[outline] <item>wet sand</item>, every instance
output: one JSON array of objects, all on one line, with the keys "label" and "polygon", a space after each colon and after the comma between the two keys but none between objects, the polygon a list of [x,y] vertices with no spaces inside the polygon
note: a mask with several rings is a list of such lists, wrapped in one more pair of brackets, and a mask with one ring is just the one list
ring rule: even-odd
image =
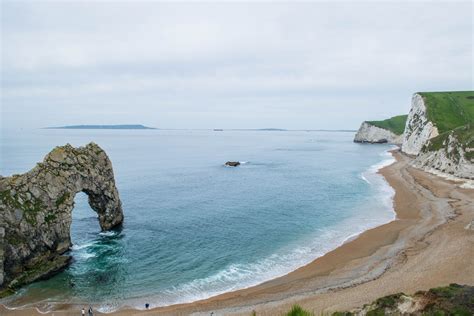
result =
[{"label": "wet sand", "polygon": [[[390,166],[383,168],[380,172],[395,190],[394,204],[397,219],[389,223],[364,232],[353,240],[317,259],[311,263],[286,275],[250,288],[224,294],[208,299],[192,303],[176,305],[144,311],[124,308],[112,315],[211,315],[250,315],[254,309],[258,315],[279,315],[289,310],[294,303],[316,313],[354,309],[385,295],[401,292],[410,293],[452,283],[469,284],[474,286],[474,230],[464,229],[474,217],[474,189],[461,189],[458,184],[421,171],[408,166],[410,158],[394,151],[397,162]],[[56,315],[80,315],[80,306],[65,305],[50,313]],[[35,309],[10,310],[0,307],[0,315],[40,315]]]}]

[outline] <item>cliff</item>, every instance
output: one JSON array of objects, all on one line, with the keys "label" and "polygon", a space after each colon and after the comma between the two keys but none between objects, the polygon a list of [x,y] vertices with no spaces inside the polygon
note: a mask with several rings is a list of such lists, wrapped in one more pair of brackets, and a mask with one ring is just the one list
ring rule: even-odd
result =
[{"label": "cliff", "polygon": [[88,195],[91,208],[98,214],[98,219],[102,230],[108,230],[123,223],[123,214],[119,194],[116,187],[111,163],[105,152],[97,144],[91,143],[84,147],[75,148],[68,144],[54,149],[34,168],[25,174],[8,177],[0,177],[0,289],[14,289],[55,272],[66,266],[70,258],[66,253],[72,245],[70,235],[71,218],[76,193],[83,191]]},{"label": "cliff", "polygon": [[445,133],[429,140],[423,147],[413,163],[414,166],[424,169],[433,169],[456,176],[461,178],[474,179],[474,128],[470,124]]},{"label": "cliff", "polygon": [[412,96],[412,106],[408,116],[402,146],[402,151],[407,154],[412,155],[418,155],[421,149],[426,143],[430,139],[439,135],[438,129],[436,127],[433,122],[430,121],[427,116],[427,109],[423,97],[417,93]]},{"label": "cliff", "polygon": [[386,120],[380,121],[366,121],[362,123],[359,129],[354,138],[354,142],[365,143],[384,143],[401,144],[403,139],[402,135],[407,117],[405,114],[400,116],[396,116]]},{"label": "cliff", "polygon": [[402,152],[415,157],[413,165],[428,171],[435,170],[453,175],[461,178],[474,179],[474,162],[473,158],[474,144],[473,130],[474,122],[474,92],[470,91],[462,92],[435,92],[415,93],[412,99],[412,107],[409,114],[405,129],[402,147]]}]

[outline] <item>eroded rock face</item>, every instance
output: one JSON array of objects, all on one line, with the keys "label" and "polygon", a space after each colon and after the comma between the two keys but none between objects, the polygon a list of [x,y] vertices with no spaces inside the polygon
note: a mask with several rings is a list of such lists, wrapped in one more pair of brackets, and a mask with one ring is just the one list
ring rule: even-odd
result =
[{"label": "eroded rock face", "polygon": [[123,214],[118,192],[115,183],[112,165],[105,152],[97,144],[91,143],[84,147],[74,148],[70,144],[54,148],[39,164],[27,173],[4,178],[0,176],[0,288],[15,288],[61,269],[68,264],[70,257],[64,254],[71,246],[70,230],[75,194],[83,191],[88,195],[91,208],[98,214],[98,220],[103,231],[122,224]]},{"label": "eroded rock face", "polygon": [[467,156],[465,151],[474,151],[474,148],[465,148],[461,142],[454,133],[451,133],[443,143],[442,147],[436,150],[430,150],[424,147],[413,162],[414,166],[428,171],[432,171],[436,170],[448,174],[453,175],[459,178],[470,179],[474,179],[474,161]]},{"label": "eroded rock face", "polygon": [[[466,144],[466,140],[461,140],[453,129],[443,141],[439,141],[440,136],[437,129],[436,124],[430,121],[427,114],[427,107],[429,107],[422,95],[415,93],[412,99],[412,106],[407,119],[402,147],[402,151],[409,155],[415,156],[412,165],[426,171],[435,173],[440,172],[444,174],[466,179],[474,179],[474,163],[473,159],[469,157],[474,150],[471,145]],[[439,146],[433,146],[432,143],[438,142]],[[466,129],[471,127],[462,127]]]},{"label": "eroded rock face", "polygon": [[402,151],[409,155],[418,155],[423,147],[427,142],[430,139],[439,135],[438,130],[434,124],[428,118],[426,113],[427,109],[423,97],[417,93],[412,96],[412,106],[407,119],[402,146]]},{"label": "eroded rock face", "polygon": [[367,122],[363,122],[360,127],[354,138],[354,142],[363,143],[387,143],[396,144],[400,145],[402,143],[403,137],[402,135],[398,135],[386,129],[381,128],[373,125]]}]

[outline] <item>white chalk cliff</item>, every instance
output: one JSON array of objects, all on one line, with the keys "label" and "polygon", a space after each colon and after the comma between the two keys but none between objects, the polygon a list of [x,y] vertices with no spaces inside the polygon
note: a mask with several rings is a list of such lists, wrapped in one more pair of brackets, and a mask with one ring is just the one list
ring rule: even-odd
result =
[{"label": "white chalk cliff", "polygon": [[[466,151],[461,145],[456,137],[452,135],[449,135],[442,148],[434,151],[427,150],[420,153],[413,162],[413,166],[430,171],[433,169],[453,175],[459,178],[474,179],[474,164],[466,158]],[[471,147],[469,151],[474,150]]]},{"label": "white chalk cliff", "polygon": [[373,125],[368,122],[363,122],[360,127],[354,138],[354,142],[363,143],[384,143],[401,144],[403,139],[403,135],[398,135],[386,129],[378,127]]},{"label": "white chalk cliff", "polygon": [[425,146],[413,162],[413,166],[429,171],[438,171],[452,175],[459,178],[474,179],[474,163],[467,153],[474,152],[474,148],[467,147],[459,140],[454,131],[453,130],[443,142],[441,147],[437,149],[432,149],[431,146]]},{"label": "white chalk cliff", "polygon": [[411,165],[429,172],[440,172],[460,178],[469,179],[474,179],[474,162],[471,157],[470,153],[474,151],[472,147],[472,143],[467,143],[459,139],[459,132],[465,131],[471,129],[471,126],[460,127],[437,137],[439,135],[436,123],[429,120],[427,114],[427,108],[430,104],[426,104],[424,99],[421,94],[415,93],[412,99],[412,106],[407,119],[401,151],[409,155],[416,156]]},{"label": "white chalk cliff", "polygon": [[401,151],[409,155],[418,155],[423,147],[429,139],[438,136],[438,130],[433,122],[429,121],[427,117],[427,109],[422,96],[416,93],[412,98],[412,107],[408,115],[404,135]]}]

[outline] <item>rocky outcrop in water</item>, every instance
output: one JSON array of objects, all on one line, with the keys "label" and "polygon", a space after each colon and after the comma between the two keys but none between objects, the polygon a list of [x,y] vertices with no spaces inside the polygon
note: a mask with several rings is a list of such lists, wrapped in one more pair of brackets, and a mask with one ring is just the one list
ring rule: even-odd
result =
[{"label": "rocky outcrop in water", "polygon": [[382,143],[401,144],[403,135],[398,135],[389,130],[375,126],[369,123],[371,122],[363,122],[360,127],[354,139],[354,142],[363,143]]},{"label": "rocky outcrop in water", "polygon": [[226,166],[235,167],[239,166],[240,164],[240,162],[236,161],[227,161],[225,164]]},{"label": "rocky outcrop in water", "polygon": [[98,219],[102,230],[108,230],[121,224],[123,220],[122,206],[116,186],[111,162],[105,152],[97,144],[91,143],[84,147],[75,148],[70,145],[56,147],[45,157],[44,161],[25,174],[8,177],[0,177],[0,289],[14,289],[55,272],[66,266],[71,258],[66,253],[72,245],[70,234],[71,218],[76,193],[83,192],[88,195],[90,207],[98,214]]}]

